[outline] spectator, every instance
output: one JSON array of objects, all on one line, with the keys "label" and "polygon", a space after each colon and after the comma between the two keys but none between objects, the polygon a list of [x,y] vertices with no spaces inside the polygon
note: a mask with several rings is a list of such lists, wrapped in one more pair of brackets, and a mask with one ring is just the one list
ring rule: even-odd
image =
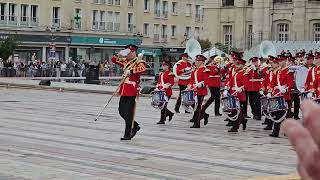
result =
[{"label": "spectator", "polygon": [[61,77],[66,77],[66,74],[67,66],[64,61],[61,63],[60,69],[61,71]]}]

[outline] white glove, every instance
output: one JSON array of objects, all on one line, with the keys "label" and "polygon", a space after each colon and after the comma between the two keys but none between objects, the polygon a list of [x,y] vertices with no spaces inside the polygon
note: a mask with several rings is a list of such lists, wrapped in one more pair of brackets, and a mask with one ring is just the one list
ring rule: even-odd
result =
[{"label": "white glove", "polygon": [[204,82],[202,81],[203,82],[196,83],[196,87],[199,88],[205,87],[204,86]]},{"label": "white glove", "polygon": [[132,51],[129,49],[123,49],[125,50],[121,50],[118,54],[119,55],[125,57]]},{"label": "white glove", "polygon": [[242,88],[236,87],[235,90],[237,93],[241,93],[242,92]]},{"label": "white glove", "polygon": [[225,98],[228,94],[228,91],[226,90],[223,91],[223,95]]},{"label": "white glove", "polygon": [[311,99],[313,97],[313,93],[309,92],[307,95],[307,98]]},{"label": "white glove", "polygon": [[158,87],[156,87],[154,91],[159,91]]},{"label": "white glove", "polygon": [[259,91],[260,95],[264,96],[264,91],[261,90]]},{"label": "white glove", "polygon": [[305,89],[303,87],[301,90],[301,93],[304,93],[305,91]]},{"label": "white glove", "polygon": [[171,86],[168,84],[164,84],[163,87],[165,89],[167,89]]},{"label": "white glove", "polygon": [[128,76],[129,74],[130,76],[131,72],[130,70],[126,70],[124,74]]},{"label": "white glove", "polygon": [[270,92],[267,94],[267,98],[271,98],[271,93]]},{"label": "white glove", "polygon": [[279,89],[280,93],[284,94],[285,92],[286,94],[286,88],[284,86],[280,86]]},{"label": "white glove", "polygon": [[251,65],[252,70],[256,71],[255,70],[257,69],[255,65]]}]

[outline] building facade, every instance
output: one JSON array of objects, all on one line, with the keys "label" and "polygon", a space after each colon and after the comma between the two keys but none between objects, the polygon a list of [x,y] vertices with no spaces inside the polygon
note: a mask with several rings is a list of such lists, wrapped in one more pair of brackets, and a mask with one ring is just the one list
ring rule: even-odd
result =
[{"label": "building facade", "polygon": [[46,61],[50,59],[67,61],[71,59],[76,61],[85,60],[89,60],[99,62],[107,60],[120,49],[125,45],[129,43],[136,44],[141,46],[140,51],[144,51],[148,63],[150,63],[150,67],[158,69],[161,57],[171,57],[175,59],[178,53],[183,52],[185,41],[189,38],[200,38],[203,28],[203,4],[204,0],[44,0],[0,0],[0,39],[4,39],[10,35],[15,35],[19,43],[19,47],[14,54],[22,61],[28,61],[35,59]]},{"label": "building facade", "polygon": [[220,42],[228,46],[246,50],[258,45],[262,40],[283,41],[320,41],[320,0],[206,0],[204,10],[204,24],[203,35],[209,38],[213,43]]}]

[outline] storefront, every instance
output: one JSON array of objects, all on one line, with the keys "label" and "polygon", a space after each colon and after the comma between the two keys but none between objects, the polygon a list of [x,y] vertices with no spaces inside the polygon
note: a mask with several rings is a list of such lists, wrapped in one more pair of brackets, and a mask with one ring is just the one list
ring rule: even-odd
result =
[{"label": "storefront", "polygon": [[[33,34],[18,34],[0,33],[0,39],[4,39],[10,36],[15,36],[18,44],[18,46],[15,51],[14,54],[15,59],[24,63],[28,63],[35,60],[47,61],[50,57],[55,60],[67,60],[68,54],[66,51],[71,40],[69,36],[63,36],[52,34],[51,33],[46,35],[44,34],[35,35]],[[54,44],[55,49],[55,53],[50,53],[50,44]]]},{"label": "storefront", "polygon": [[173,63],[177,62],[178,61],[181,54],[184,53],[185,49],[186,48],[179,47],[177,48],[164,48],[163,51],[163,57],[169,60]]},{"label": "storefront", "polygon": [[138,53],[144,53],[144,58],[143,58],[147,65],[147,69],[145,74],[150,75],[154,75],[159,73],[160,67],[160,63],[162,60],[162,51],[161,49],[157,49],[147,48],[142,47],[138,49]]}]

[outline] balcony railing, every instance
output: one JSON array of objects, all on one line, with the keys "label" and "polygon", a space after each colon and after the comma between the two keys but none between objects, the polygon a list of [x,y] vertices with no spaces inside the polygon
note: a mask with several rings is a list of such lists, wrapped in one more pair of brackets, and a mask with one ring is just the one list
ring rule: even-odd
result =
[{"label": "balcony railing", "polygon": [[58,18],[54,18],[52,22],[52,26],[55,27],[60,27],[61,20]]},{"label": "balcony railing", "polygon": [[128,24],[128,32],[133,32],[133,24]]},{"label": "balcony railing", "polygon": [[168,18],[168,11],[164,11],[162,12],[163,18]]},{"label": "balcony railing", "polygon": [[195,22],[200,22],[201,20],[201,15],[200,14],[196,14],[195,17]]},{"label": "balcony railing", "polygon": [[9,24],[10,25],[15,25],[16,27],[17,23],[17,16],[9,16],[9,22],[8,20]]},{"label": "balcony railing", "polygon": [[160,38],[159,34],[154,34],[153,41],[154,42],[159,42],[160,40]]},{"label": "balcony railing", "polygon": [[30,25],[33,26],[39,26],[39,18],[37,17],[31,17]]},{"label": "balcony railing", "polygon": [[8,20],[7,21],[7,16],[3,15],[0,15],[0,24],[5,25],[7,24]]},{"label": "balcony railing", "polygon": [[113,31],[114,30],[113,23],[114,22],[107,22],[107,31]]},{"label": "balcony railing", "polygon": [[29,17],[25,16],[21,16],[23,17],[20,17],[20,26],[29,26]]},{"label": "balcony railing", "polygon": [[160,17],[161,16],[160,9],[155,9],[154,13],[156,17]]},{"label": "balcony railing", "polygon": [[104,22],[100,22],[99,25],[99,30],[106,30],[106,23]]},{"label": "balcony railing", "polygon": [[167,35],[162,35],[161,40],[161,42],[166,43],[167,41]]},{"label": "balcony railing", "polygon": [[98,21],[94,21],[92,25],[92,29],[94,30],[98,30],[99,26],[99,22]]},{"label": "balcony railing", "polygon": [[114,23],[114,31],[116,32],[120,32],[120,23]]}]

